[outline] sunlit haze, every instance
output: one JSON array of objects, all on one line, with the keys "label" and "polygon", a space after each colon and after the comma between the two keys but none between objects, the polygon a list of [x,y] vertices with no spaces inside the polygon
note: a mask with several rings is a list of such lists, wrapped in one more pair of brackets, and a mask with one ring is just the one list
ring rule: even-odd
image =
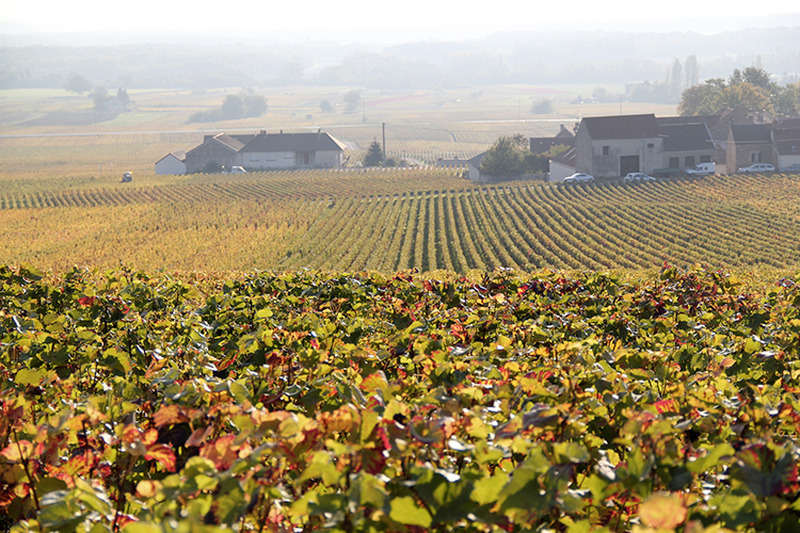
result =
[{"label": "sunlit haze", "polygon": [[498,31],[547,30],[569,32],[586,30],[675,31],[693,31],[707,33],[752,26],[797,24],[799,10],[794,0],[783,0],[766,3],[739,2],[727,4],[722,11],[718,3],[680,0],[656,8],[653,4],[636,1],[599,2],[592,1],[518,3],[506,0],[484,3],[433,2],[420,0],[410,0],[395,3],[388,10],[386,3],[362,0],[345,2],[233,2],[226,4],[200,4],[186,0],[168,2],[148,0],[124,4],[111,4],[97,0],[66,2],[62,0],[9,0],[0,9],[0,33],[36,33],[115,32],[146,35],[159,34],[166,38],[196,33],[236,35],[246,38],[291,37],[306,39],[335,37],[346,40],[384,39],[395,40],[472,38]]}]

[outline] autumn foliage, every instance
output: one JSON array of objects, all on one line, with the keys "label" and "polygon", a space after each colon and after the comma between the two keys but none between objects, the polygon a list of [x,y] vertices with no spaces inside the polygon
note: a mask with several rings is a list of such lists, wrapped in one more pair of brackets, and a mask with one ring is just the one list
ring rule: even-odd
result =
[{"label": "autumn foliage", "polygon": [[451,276],[298,273],[176,277],[126,270],[91,272],[74,269],[54,279],[25,267],[0,267],[0,530],[25,531],[358,531],[722,531],[790,531],[800,526],[798,467],[800,291],[792,278],[752,293],[725,272],[704,268],[685,270],[665,266],[655,276],[628,283],[606,273],[568,275],[548,271],[529,276],[502,269],[478,278]]}]

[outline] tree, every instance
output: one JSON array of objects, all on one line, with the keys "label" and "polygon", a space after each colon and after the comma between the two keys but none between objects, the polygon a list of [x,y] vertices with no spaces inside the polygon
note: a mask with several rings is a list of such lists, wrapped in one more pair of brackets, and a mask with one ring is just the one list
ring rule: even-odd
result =
[{"label": "tree", "polygon": [[550,114],[554,112],[554,107],[551,99],[544,99],[537,102],[532,106],[531,113],[537,115],[546,114]]},{"label": "tree", "polygon": [[64,84],[64,89],[69,92],[73,92],[79,95],[83,95],[83,93],[91,91],[91,83],[85,78],[81,75],[76,73],[75,74],[71,74],[67,80]]},{"label": "tree", "polygon": [[352,90],[344,95],[345,111],[347,113],[355,113],[358,107],[361,102],[361,97],[359,91]]},{"label": "tree", "polygon": [[329,113],[333,112],[333,107],[330,101],[326,99],[320,102],[320,110],[324,113]]},{"label": "tree", "polygon": [[527,170],[526,160],[526,156],[529,152],[525,148],[523,143],[524,139],[520,134],[513,137],[505,136],[501,136],[485,154],[481,162],[480,168],[481,172],[491,176],[508,177],[520,175]]},{"label": "tree", "polygon": [[764,70],[758,67],[753,66],[745,68],[743,72],[735,68],[729,80],[729,85],[737,85],[743,83],[751,84],[750,85],[764,90],[770,93],[774,92],[778,87],[776,83],[772,82],[770,75]]},{"label": "tree", "polygon": [[125,88],[120,88],[117,91],[116,96],[118,100],[119,100],[124,109],[128,107],[130,103],[130,98]]},{"label": "tree", "polygon": [[243,103],[244,109],[243,113],[245,117],[259,117],[265,115],[268,109],[267,101],[265,97],[260,95],[248,95],[243,97]]},{"label": "tree", "polygon": [[718,111],[723,105],[723,89],[713,83],[713,80],[709,80],[703,84],[690,87],[683,91],[678,108],[679,115],[690,116],[705,114],[712,114]]},{"label": "tree", "polygon": [[743,119],[750,115],[763,112],[769,113],[773,112],[770,95],[767,91],[759,87],[754,86],[749,83],[741,83],[727,87],[723,92],[723,98],[725,106],[734,110],[737,119]]},{"label": "tree", "polygon": [[697,59],[695,55],[691,55],[686,58],[684,65],[685,85],[687,87],[692,87],[698,84],[699,80],[699,71],[698,66]]},{"label": "tree", "polygon": [[363,162],[364,166],[369,167],[381,166],[383,162],[383,151],[380,144],[375,140],[370,144],[366,155]]},{"label": "tree", "polygon": [[94,105],[94,109],[99,110],[105,110],[107,102],[109,98],[107,88],[100,86],[95,89],[92,97]]},{"label": "tree", "polygon": [[773,97],[773,107],[776,114],[780,116],[798,116],[800,113],[800,82],[793,84],[788,84],[779,90]]},{"label": "tree", "polygon": [[221,115],[223,119],[236,119],[244,117],[244,103],[241,97],[237,95],[227,95],[224,99],[221,109]]},{"label": "tree", "polygon": [[777,113],[784,116],[793,114],[795,108],[792,102],[791,90],[781,88],[771,80],[769,74],[757,67],[749,67],[743,71],[735,69],[727,81],[720,78],[709,79],[703,84],[690,87],[682,92],[678,110],[681,115],[713,114],[723,108],[728,108],[732,110],[736,119],[741,120],[759,113]]},{"label": "tree", "polygon": [[675,59],[669,76],[668,93],[668,97],[671,99],[677,99],[681,96],[682,74],[682,68],[679,60]]}]

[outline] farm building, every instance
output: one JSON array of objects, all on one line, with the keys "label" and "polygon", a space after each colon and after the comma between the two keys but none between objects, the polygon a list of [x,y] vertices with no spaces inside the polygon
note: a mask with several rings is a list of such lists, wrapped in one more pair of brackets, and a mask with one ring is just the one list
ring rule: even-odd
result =
[{"label": "farm building", "polygon": [[699,163],[714,162],[715,146],[710,132],[706,124],[702,122],[697,123],[675,124],[660,124],[659,129],[664,138],[663,146],[664,154],[662,166],[670,169],[691,168]]},{"label": "farm building", "polygon": [[576,171],[590,174],[596,177],[619,177],[631,172],[643,172],[651,174],[663,165],[663,140],[654,114],[641,114],[582,118],[575,140],[576,156]]},{"label": "farm building", "polygon": [[785,119],[775,123],[772,135],[777,154],[778,164],[776,165],[779,169],[796,168],[800,165],[800,119]]},{"label": "farm building", "polygon": [[160,159],[155,165],[155,171],[156,175],[181,175],[186,173],[186,166],[185,162],[186,156],[186,152],[182,151],[174,151]]},{"label": "farm building", "polygon": [[240,158],[239,164],[245,168],[253,169],[294,168],[329,168],[342,166],[342,156],[344,149],[344,145],[329,134],[319,131],[315,133],[287,133],[270,134],[262,131],[239,150]]},{"label": "farm building", "polygon": [[263,130],[256,134],[237,135],[222,133],[205,136],[201,144],[185,153],[182,162],[184,172],[180,172],[178,152],[174,152],[156,162],[156,173],[175,174],[202,172],[216,172],[238,166],[254,170],[303,168],[329,168],[342,166],[342,160],[344,145],[328,133],[320,131],[312,133],[282,133],[270,134]]},{"label": "farm building", "polygon": [[778,166],[777,157],[773,143],[772,136],[773,126],[769,124],[731,124],[728,142],[727,159],[726,163],[728,171],[734,171],[739,168],[748,166],[754,163],[769,163]]}]

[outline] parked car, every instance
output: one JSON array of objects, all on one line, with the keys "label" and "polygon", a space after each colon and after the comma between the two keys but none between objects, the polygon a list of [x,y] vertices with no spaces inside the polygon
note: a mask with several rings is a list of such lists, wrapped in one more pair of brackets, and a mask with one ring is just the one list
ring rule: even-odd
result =
[{"label": "parked car", "polygon": [[564,183],[572,184],[575,183],[587,183],[594,182],[593,176],[583,173],[576,173],[563,179]]},{"label": "parked car", "polygon": [[244,173],[248,172],[241,166],[232,166],[230,174],[231,173],[232,174]]},{"label": "parked car", "polygon": [[797,163],[790,165],[782,169],[783,171],[792,172],[796,172],[800,171],[800,163]]},{"label": "parked car", "polygon": [[711,162],[705,162],[699,164],[694,167],[686,169],[685,172],[690,175],[711,175],[715,173],[715,163]]},{"label": "parked car", "polygon": [[773,164],[765,163],[755,163],[747,167],[740,168],[737,170],[741,173],[754,173],[773,172],[776,170]]},{"label": "parked car", "polygon": [[622,179],[626,182],[630,183],[635,182],[639,182],[656,181],[656,178],[648,175],[646,173],[638,172],[633,172],[628,174]]}]

